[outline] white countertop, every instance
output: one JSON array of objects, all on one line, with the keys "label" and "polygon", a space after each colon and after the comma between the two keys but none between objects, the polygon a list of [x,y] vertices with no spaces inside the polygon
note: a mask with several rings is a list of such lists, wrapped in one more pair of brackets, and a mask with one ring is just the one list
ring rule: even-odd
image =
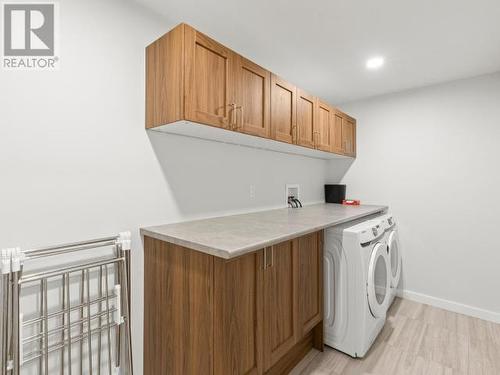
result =
[{"label": "white countertop", "polygon": [[303,235],[329,227],[387,210],[387,206],[364,205],[356,206],[345,206],[337,204],[316,204],[297,209],[287,208],[244,214],[221,217],[141,228],[141,235],[158,239],[226,259],[233,258],[281,242]]}]

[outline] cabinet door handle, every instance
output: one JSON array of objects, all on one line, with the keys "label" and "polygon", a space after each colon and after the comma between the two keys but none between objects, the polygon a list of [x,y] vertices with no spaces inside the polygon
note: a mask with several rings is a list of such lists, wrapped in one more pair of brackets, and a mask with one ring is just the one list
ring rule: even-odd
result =
[{"label": "cabinet door handle", "polygon": [[297,143],[297,127],[296,125],[292,125],[292,143]]},{"label": "cabinet door handle", "polygon": [[314,131],[313,134],[313,144],[314,148],[318,148],[318,143],[319,143],[317,139],[319,135],[319,131]]},{"label": "cabinet door handle", "polygon": [[[265,247],[264,250],[264,254],[263,258],[264,258],[263,264],[263,268],[264,270],[268,268],[273,267],[274,263],[274,246],[269,247],[271,248]],[[269,264],[268,261],[268,251],[270,251],[271,256],[271,260]]]},{"label": "cabinet door handle", "polygon": [[243,106],[239,106],[241,118],[241,121],[239,127],[237,124],[237,129],[245,127],[244,126],[244,108]]},{"label": "cabinet door handle", "polygon": [[235,121],[234,120],[236,105],[235,103],[230,103],[229,105],[230,109],[229,124],[229,128],[232,130],[234,130],[234,125]]},{"label": "cabinet door handle", "polygon": [[240,124],[238,121],[238,117],[236,113],[235,116],[235,120],[233,130],[238,130],[243,127],[243,125],[244,117],[243,119],[244,114],[243,110],[243,106],[236,106],[235,104],[234,111],[238,110],[242,111],[241,112]]}]

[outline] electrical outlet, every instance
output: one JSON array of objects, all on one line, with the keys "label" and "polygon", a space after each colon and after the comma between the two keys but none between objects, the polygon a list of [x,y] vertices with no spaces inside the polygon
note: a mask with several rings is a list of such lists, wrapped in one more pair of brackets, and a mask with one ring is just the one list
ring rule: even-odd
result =
[{"label": "electrical outlet", "polygon": [[285,203],[288,207],[288,197],[290,196],[294,196],[295,198],[300,200],[300,185],[296,184],[288,184],[286,185],[285,196]]},{"label": "electrical outlet", "polygon": [[249,191],[250,199],[255,199],[256,191],[255,185],[251,184],[253,185],[250,185]]}]

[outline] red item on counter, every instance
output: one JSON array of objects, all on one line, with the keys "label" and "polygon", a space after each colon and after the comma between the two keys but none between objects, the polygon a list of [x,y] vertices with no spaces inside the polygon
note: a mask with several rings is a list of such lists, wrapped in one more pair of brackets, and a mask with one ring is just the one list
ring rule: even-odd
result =
[{"label": "red item on counter", "polygon": [[344,199],[342,202],[343,205],[360,205],[360,200],[348,200]]}]

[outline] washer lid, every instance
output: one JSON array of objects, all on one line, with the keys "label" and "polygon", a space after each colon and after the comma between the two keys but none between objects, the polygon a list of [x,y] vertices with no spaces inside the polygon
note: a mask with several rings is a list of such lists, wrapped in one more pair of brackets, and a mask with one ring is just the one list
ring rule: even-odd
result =
[{"label": "washer lid", "polygon": [[390,261],[391,271],[391,286],[395,288],[399,283],[401,275],[402,261],[401,250],[400,248],[398,235],[396,231],[392,230],[389,234],[387,242],[388,252],[388,256]]},{"label": "washer lid", "polygon": [[369,307],[373,316],[377,318],[385,318],[389,302],[391,277],[390,268],[390,264],[386,248],[386,246],[378,242],[374,247],[371,256],[369,264],[367,284],[367,292]]}]

